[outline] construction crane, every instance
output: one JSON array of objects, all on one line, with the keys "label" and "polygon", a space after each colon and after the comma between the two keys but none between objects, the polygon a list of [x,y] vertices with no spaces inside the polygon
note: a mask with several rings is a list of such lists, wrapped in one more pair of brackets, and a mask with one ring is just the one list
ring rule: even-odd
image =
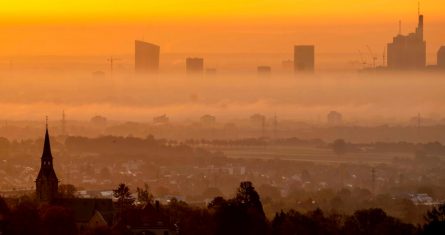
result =
[{"label": "construction crane", "polygon": [[359,50],[358,51],[360,57],[360,61],[363,66],[363,68],[365,68],[367,64],[366,60],[363,56],[362,52]]},{"label": "construction crane", "polygon": [[110,57],[110,58],[106,60],[109,62],[110,62],[110,72],[112,75],[113,71],[113,68],[114,62],[120,60],[119,58]]},{"label": "construction crane", "polygon": [[383,51],[382,62],[382,66],[385,67],[386,65],[386,46],[385,46]]},{"label": "construction crane", "polygon": [[376,57],[369,46],[370,45],[366,45],[367,48],[369,52],[373,62],[372,64],[372,68],[375,68],[376,66],[376,62],[378,58]]}]

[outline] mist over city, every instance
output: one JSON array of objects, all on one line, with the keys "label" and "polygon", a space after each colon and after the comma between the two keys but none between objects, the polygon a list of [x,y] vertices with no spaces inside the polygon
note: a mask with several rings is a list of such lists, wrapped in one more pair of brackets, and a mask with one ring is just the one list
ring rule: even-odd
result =
[{"label": "mist over city", "polygon": [[209,235],[256,235],[321,234],[414,235],[445,234],[445,56],[444,5],[440,0],[410,1],[365,1],[343,0],[335,2],[325,0],[307,1],[187,1],[169,0],[162,2],[132,0],[124,2],[95,1],[55,2],[43,0],[0,3],[0,131],[0,234],[73,235]]}]

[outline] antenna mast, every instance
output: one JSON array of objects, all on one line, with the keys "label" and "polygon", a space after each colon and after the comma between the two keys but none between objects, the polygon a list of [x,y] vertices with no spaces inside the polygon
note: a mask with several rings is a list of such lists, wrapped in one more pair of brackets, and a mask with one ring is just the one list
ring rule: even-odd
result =
[{"label": "antenna mast", "polygon": [[403,34],[402,33],[402,22],[403,21],[399,20],[399,35]]},{"label": "antenna mast", "polygon": [[62,123],[61,130],[61,134],[64,135],[66,134],[66,119],[64,109],[62,112],[62,121],[61,125]]},{"label": "antenna mast", "polygon": [[418,1],[418,16],[420,16],[420,1]]},{"label": "antenna mast", "polygon": [[386,58],[386,47],[384,47],[383,54],[382,66],[385,67],[386,65],[386,60],[385,62]]},{"label": "antenna mast", "polygon": [[112,76],[113,74],[113,70],[115,61],[121,60],[119,58],[115,58],[112,56],[108,59],[107,60],[109,63],[110,61],[110,75]]}]

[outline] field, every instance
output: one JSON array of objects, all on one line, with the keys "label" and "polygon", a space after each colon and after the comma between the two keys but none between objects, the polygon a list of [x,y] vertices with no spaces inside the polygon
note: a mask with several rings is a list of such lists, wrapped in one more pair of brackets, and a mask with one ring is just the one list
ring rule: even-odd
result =
[{"label": "field", "polygon": [[230,158],[251,159],[276,159],[309,162],[332,163],[358,163],[375,164],[390,163],[395,158],[412,158],[412,154],[400,153],[353,153],[345,154],[340,156],[335,154],[331,149],[327,148],[306,147],[296,146],[267,146],[263,147],[253,146],[247,147],[210,147],[208,150],[224,152],[226,156]]}]

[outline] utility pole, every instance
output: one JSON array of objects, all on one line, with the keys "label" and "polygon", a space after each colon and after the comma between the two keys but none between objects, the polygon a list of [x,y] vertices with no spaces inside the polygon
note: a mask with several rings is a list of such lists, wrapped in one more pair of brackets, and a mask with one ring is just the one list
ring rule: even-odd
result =
[{"label": "utility pole", "polygon": [[417,135],[418,143],[422,142],[421,141],[420,132],[421,121],[421,117],[420,113],[418,113],[417,120]]},{"label": "utility pole", "polygon": [[262,132],[262,138],[266,137],[265,136],[265,132],[266,118],[264,117],[263,116],[261,124]]},{"label": "utility pole", "polygon": [[385,46],[383,51],[382,66],[385,67],[386,65],[386,46]]},{"label": "utility pole", "polygon": [[360,57],[360,61],[364,69],[365,68],[366,68],[367,63],[365,58],[364,58],[362,53],[359,49],[358,52]]},{"label": "utility pole", "polygon": [[372,66],[373,70],[376,66],[376,62],[377,58],[374,54],[369,45],[366,45],[367,48],[369,52],[373,62]]},{"label": "utility pole", "polygon": [[402,33],[402,22],[403,21],[399,20],[399,35],[403,34]]},{"label": "utility pole", "polygon": [[273,129],[274,133],[274,137],[276,140],[277,136],[277,130],[278,122],[276,113],[275,112],[274,117],[273,125],[274,131]]},{"label": "utility pole", "polygon": [[64,137],[66,133],[66,124],[65,113],[63,109],[62,114],[61,129],[61,133]]}]

